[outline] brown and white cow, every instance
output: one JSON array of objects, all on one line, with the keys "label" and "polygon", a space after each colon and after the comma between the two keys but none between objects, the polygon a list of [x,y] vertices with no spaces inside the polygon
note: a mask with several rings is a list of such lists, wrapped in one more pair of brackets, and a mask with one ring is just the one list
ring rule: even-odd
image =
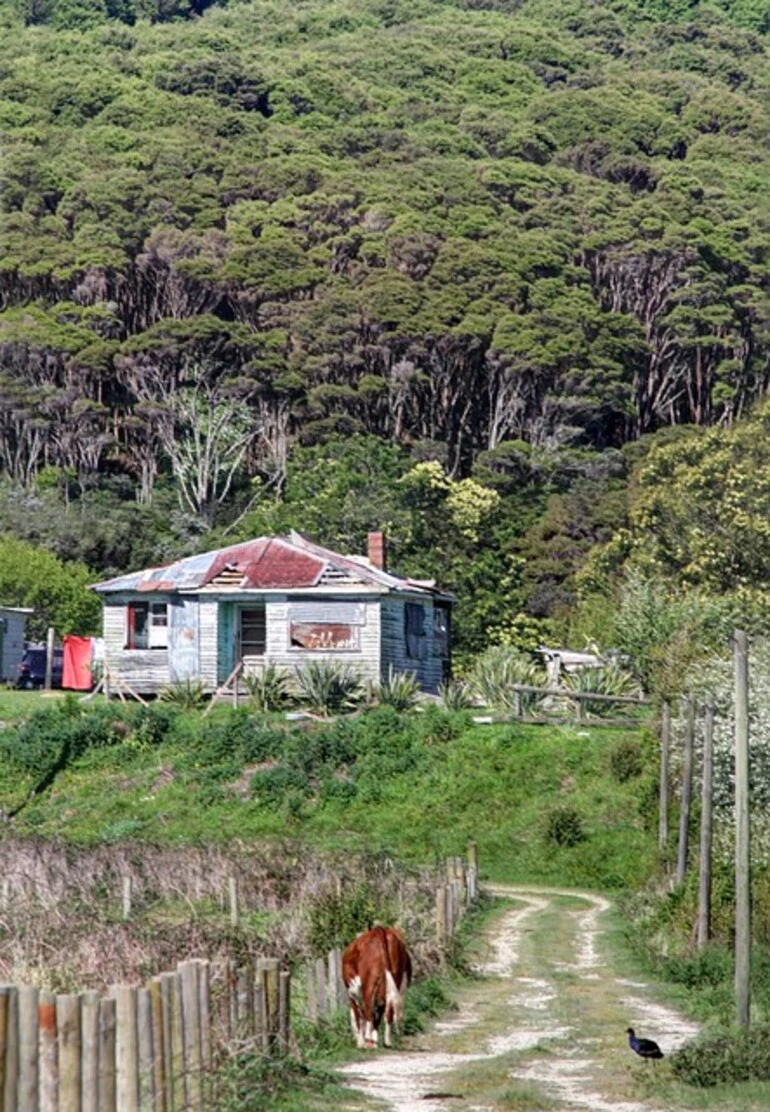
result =
[{"label": "brown and white cow", "polygon": [[377,926],[357,937],[345,950],[342,957],[342,973],[349,997],[352,1029],[359,1048],[377,1048],[379,1028],[384,1016],[385,1022],[384,1045],[391,1047],[393,1028],[403,1023],[404,995],[412,977],[412,965],[402,934],[398,929]]}]

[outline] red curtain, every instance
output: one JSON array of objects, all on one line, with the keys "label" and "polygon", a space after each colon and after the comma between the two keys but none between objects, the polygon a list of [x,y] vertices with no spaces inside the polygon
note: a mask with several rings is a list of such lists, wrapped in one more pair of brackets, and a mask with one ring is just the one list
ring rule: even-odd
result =
[{"label": "red curtain", "polygon": [[69,689],[80,690],[90,690],[93,685],[91,668],[92,656],[92,639],[88,637],[80,637],[72,635],[65,635],[63,639],[63,673],[62,686]]}]

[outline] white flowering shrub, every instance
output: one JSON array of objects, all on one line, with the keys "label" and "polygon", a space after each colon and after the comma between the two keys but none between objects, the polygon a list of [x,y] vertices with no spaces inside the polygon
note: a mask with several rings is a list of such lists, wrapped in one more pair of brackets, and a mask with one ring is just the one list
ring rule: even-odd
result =
[{"label": "white flowering shrub", "polygon": [[[720,859],[731,859],[733,854],[734,799],[734,666],[731,657],[700,664],[688,677],[688,687],[696,701],[694,800],[699,798],[699,784],[702,773],[704,710],[708,702],[713,702],[715,710],[714,735],[714,853]],[[770,642],[756,640],[750,647],[749,661],[750,800],[752,821],[752,861],[757,864],[770,864]],[[687,702],[683,700],[672,708],[672,772],[678,773],[681,769],[687,713]]]}]

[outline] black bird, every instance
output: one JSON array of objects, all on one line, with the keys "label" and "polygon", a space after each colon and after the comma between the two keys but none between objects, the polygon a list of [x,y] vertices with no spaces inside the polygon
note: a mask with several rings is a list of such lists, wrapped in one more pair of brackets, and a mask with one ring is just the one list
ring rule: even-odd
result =
[{"label": "black bird", "polygon": [[629,1046],[636,1054],[645,1059],[650,1059],[655,1060],[664,1058],[663,1053],[657,1043],[652,1040],[644,1038],[637,1038],[635,1034],[634,1029],[629,1027],[627,1031],[629,1038]]}]

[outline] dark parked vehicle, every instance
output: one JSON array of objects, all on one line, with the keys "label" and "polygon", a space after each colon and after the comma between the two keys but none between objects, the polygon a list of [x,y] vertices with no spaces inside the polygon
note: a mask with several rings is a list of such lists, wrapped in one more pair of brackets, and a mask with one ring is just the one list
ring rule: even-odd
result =
[{"label": "dark parked vehicle", "polygon": [[[25,649],[19,668],[19,674],[16,686],[25,689],[35,689],[42,688],[45,682],[46,662],[46,644],[30,644]],[[55,647],[52,674],[52,687],[61,687],[63,672],[63,651],[61,647]]]}]

